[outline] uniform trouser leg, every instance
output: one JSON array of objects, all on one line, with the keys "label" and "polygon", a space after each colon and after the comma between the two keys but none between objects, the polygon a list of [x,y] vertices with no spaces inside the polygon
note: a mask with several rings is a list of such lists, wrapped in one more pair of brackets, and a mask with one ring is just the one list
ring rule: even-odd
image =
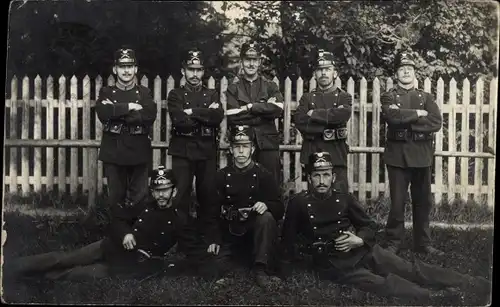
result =
[{"label": "uniform trouser leg", "polygon": [[335,172],[336,177],[334,185],[334,188],[345,193],[349,192],[347,173],[347,167],[343,166],[334,166],[333,171],[334,174]]},{"label": "uniform trouser leg", "polygon": [[[367,268],[357,268],[343,275],[339,282],[343,284],[349,284],[363,291],[370,292],[381,296],[390,297],[399,297],[412,298],[417,300],[428,299],[430,298],[430,291],[412,282],[393,274],[390,274],[386,276],[382,276]],[[335,279],[337,277],[331,276]]]},{"label": "uniform trouser leg", "polygon": [[396,275],[404,279],[425,287],[465,287],[474,281],[474,277],[456,272],[456,271],[425,263],[415,258],[414,263],[410,262],[379,246],[375,245],[372,250],[371,258],[368,262],[369,266],[378,274],[383,276],[387,276],[391,274]]},{"label": "uniform trouser leg", "polygon": [[412,168],[411,189],[412,206],[413,216],[413,231],[414,247],[419,248],[424,247],[429,245],[431,241],[430,236],[429,218],[432,207],[431,180],[431,167],[427,167],[423,168]]},{"label": "uniform trouser leg", "polygon": [[104,163],[104,168],[105,174],[107,178],[108,194],[109,202],[110,206],[118,204],[122,204],[125,200],[126,196],[127,178],[127,170],[125,166],[123,166],[111,163]]},{"label": "uniform trouser leg", "polygon": [[130,202],[134,205],[138,203],[147,196],[148,192],[148,181],[149,165],[145,163],[146,164],[142,164],[130,166],[127,167],[127,186],[128,198]]},{"label": "uniform trouser leg", "polygon": [[103,251],[101,247],[103,240],[100,240],[73,251],[63,251],[51,252],[37,255],[22,257],[14,260],[11,266],[15,274],[20,275],[34,273],[42,273],[50,271],[65,270],[80,266],[90,265],[98,262],[103,259]]},{"label": "uniform trouser leg", "polygon": [[189,214],[189,211],[192,204],[191,194],[192,190],[192,185],[194,174],[194,167],[192,166],[193,162],[187,159],[179,157],[172,156],[172,168],[173,174],[177,182],[176,186],[177,192],[176,200],[178,203],[176,204],[178,208],[184,212],[185,214]]},{"label": "uniform trouser leg", "polygon": [[261,150],[257,148],[254,155],[256,161],[273,174],[278,186],[281,186],[282,182],[281,170],[281,166],[279,150]]},{"label": "uniform trouser leg", "polygon": [[98,278],[102,278],[110,276],[109,272],[109,268],[107,264],[102,262],[91,264],[90,265],[78,266],[59,271],[50,271],[45,274],[45,278],[54,280],[58,279],[73,280],[89,279]]},{"label": "uniform trouser leg", "polygon": [[404,238],[404,224],[405,202],[411,173],[408,169],[387,165],[391,202],[390,212],[388,218],[386,226],[386,237],[389,244],[399,247]]},{"label": "uniform trouser leg", "polygon": [[207,160],[197,161],[195,165],[196,187],[196,192],[199,205],[198,212],[199,229],[203,232],[210,222],[210,214],[212,214],[212,210],[217,204],[214,203],[217,198],[217,192],[214,177],[217,171],[217,167],[216,158]]},{"label": "uniform trouser leg", "polygon": [[253,247],[254,263],[265,264],[269,270],[273,269],[276,259],[278,232],[277,224],[272,214],[268,210],[261,215],[257,214],[253,228]]}]

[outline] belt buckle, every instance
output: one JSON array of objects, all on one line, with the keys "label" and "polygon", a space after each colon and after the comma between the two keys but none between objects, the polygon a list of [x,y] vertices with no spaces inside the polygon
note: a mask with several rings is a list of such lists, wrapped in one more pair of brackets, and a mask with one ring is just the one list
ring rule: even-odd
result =
[{"label": "belt buckle", "polygon": [[204,136],[211,136],[213,135],[212,128],[207,127],[203,127],[201,130],[201,135]]},{"label": "belt buckle", "polygon": [[335,134],[335,129],[324,129],[323,134],[323,140],[327,141],[334,140],[336,139]]},{"label": "belt buckle", "polygon": [[340,128],[336,130],[337,138],[340,139],[345,139],[347,136],[347,128]]}]

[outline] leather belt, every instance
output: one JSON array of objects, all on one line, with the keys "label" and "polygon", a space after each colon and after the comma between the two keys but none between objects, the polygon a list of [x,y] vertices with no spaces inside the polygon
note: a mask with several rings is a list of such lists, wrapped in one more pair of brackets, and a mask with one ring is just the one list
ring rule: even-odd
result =
[{"label": "leather belt", "polygon": [[433,140],[434,136],[434,133],[422,132],[416,132],[406,129],[389,129],[387,132],[387,139],[393,141],[406,141],[410,140],[417,141],[426,141]]},{"label": "leather belt", "polygon": [[117,122],[107,122],[109,123],[105,123],[103,127],[103,131],[106,132],[113,134],[124,134],[126,133],[132,135],[144,135],[149,134],[149,128],[142,125],[126,125],[125,123]]},{"label": "leather belt", "polygon": [[207,127],[203,127],[183,128],[179,128],[173,127],[172,130],[172,134],[177,136],[188,137],[213,137],[215,134],[215,128]]}]

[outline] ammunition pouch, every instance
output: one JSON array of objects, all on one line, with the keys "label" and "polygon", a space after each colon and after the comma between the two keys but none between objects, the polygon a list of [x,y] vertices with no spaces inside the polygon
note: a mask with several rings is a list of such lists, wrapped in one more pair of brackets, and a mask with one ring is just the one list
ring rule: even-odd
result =
[{"label": "ammunition pouch", "polygon": [[192,127],[186,128],[172,127],[172,134],[177,136],[186,137],[212,137],[216,135],[216,129],[211,127],[202,126],[200,127]]},{"label": "ammunition pouch", "polygon": [[342,127],[338,128],[324,129],[322,136],[323,140],[325,141],[329,141],[342,140],[347,139],[347,128],[345,127]]},{"label": "ammunition pouch", "polygon": [[406,141],[410,140],[417,141],[426,141],[433,140],[434,138],[434,133],[422,132],[415,132],[408,129],[388,129],[387,134],[387,139],[393,141]]},{"label": "ammunition pouch", "polygon": [[145,126],[141,125],[127,125],[126,123],[122,122],[117,122],[109,121],[103,125],[103,132],[107,132],[113,134],[120,134],[141,135],[145,135],[149,134],[149,128]]},{"label": "ammunition pouch", "polygon": [[233,235],[237,236],[241,236],[245,234],[248,230],[248,223],[250,218],[254,216],[252,213],[253,209],[248,207],[244,208],[236,208],[233,206],[229,206],[221,205],[221,217],[229,223],[229,232]]}]

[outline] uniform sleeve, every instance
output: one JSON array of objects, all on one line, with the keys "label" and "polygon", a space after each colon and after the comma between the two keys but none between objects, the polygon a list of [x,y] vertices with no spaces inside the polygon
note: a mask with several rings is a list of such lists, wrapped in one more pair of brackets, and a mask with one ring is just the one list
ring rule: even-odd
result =
[{"label": "uniform sleeve", "polygon": [[262,198],[258,200],[266,204],[270,213],[272,214],[276,221],[283,219],[284,210],[284,206],[282,198],[280,189],[273,175],[268,171],[264,169],[261,169],[261,177],[259,181],[259,197]]},{"label": "uniform sleeve", "polygon": [[[250,112],[253,115],[265,117],[266,119],[270,119],[279,118],[283,115],[283,108],[271,103],[263,102],[253,103]],[[272,97],[276,98],[276,102],[283,103],[283,97],[280,92],[277,85],[273,82],[268,82],[268,98],[272,98]]]},{"label": "uniform sleeve", "polygon": [[[229,125],[259,125],[262,121],[260,117],[252,114],[248,111],[244,111],[237,114],[227,116],[227,120]],[[240,106],[236,96],[236,84],[231,84],[228,88],[226,92],[227,104],[227,110],[236,109],[240,108]]]},{"label": "uniform sleeve", "polygon": [[301,231],[301,227],[304,223],[302,209],[301,211],[300,198],[298,197],[293,197],[290,201],[287,206],[283,225],[282,234],[282,251],[285,258],[291,259],[294,257],[295,249],[294,247],[297,242],[298,235]]},{"label": "uniform sleeve", "polygon": [[409,124],[413,122],[417,121],[418,117],[416,110],[412,109],[393,109],[389,108],[389,106],[396,103],[393,96],[392,92],[385,92],[381,97],[381,117],[390,125],[394,125]]},{"label": "uniform sleeve", "polygon": [[194,256],[199,253],[199,249],[205,247],[200,245],[201,242],[197,239],[198,237],[194,221],[187,216],[183,218],[183,223],[179,224],[180,229],[176,230],[177,235],[176,240],[178,244],[179,250],[183,253],[189,258]]},{"label": "uniform sleeve", "polygon": [[310,117],[315,122],[322,124],[328,125],[332,124],[334,125],[345,124],[350,119],[352,110],[352,96],[348,93],[341,92],[340,103],[337,107],[325,109],[314,109]]},{"label": "uniform sleeve", "polygon": [[348,197],[348,215],[350,220],[352,224],[355,228],[357,232],[357,236],[363,239],[364,243],[371,247],[375,244],[376,223],[367,215],[365,211],[359,203],[353,196],[349,194]]},{"label": "uniform sleeve", "polygon": [[442,115],[440,110],[432,94],[426,93],[426,98],[425,109],[428,113],[428,115],[423,117],[419,117],[418,120],[411,125],[413,131],[422,132],[435,132],[439,131],[442,127]]},{"label": "uniform sleeve", "polygon": [[110,120],[122,118],[124,116],[129,113],[128,103],[103,104],[103,101],[109,97],[108,88],[103,86],[100,90],[95,109],[99,119],[103,124]]},{"label": "uniform sleeve", "polygon": [[309,110],[309,99],[307,95],[303,95],[299,101],[299,105],[292,116],[292,121],[297,129],[304,135],[311,134],[319,134],[323,132],[325,128],[325,125],[315,122],[313,122],[307,114]]},{"label": "uniform sleeve", "polygon": [[131,208],[123,208],[116,204],[111,206],[110,236],[113,240],[113,241],[121,243],[126,234],[133,233],[132,225],[137,217],[135,211]]},{"label": "uniform sleeve", "polygon": [[152,126],[157,116],[157,106],[152,96],[151,92],[148,88],[142,87],[140,88],[141,94],[141,98],[140,102],[143,108],[142,110],[136,111],[138,110],[133,110],[124,117],[125,121],[129,124],[141,124],[147,126]]},{"label": "uniform sleeve", "polygon": [[177,90],[172,90],[169,94],[167,100],[168,112],[172,121],[173,126],[190,128],[191,127],[196,126],[196,122],[192,119],[184,112],[183,105],[183,100],[180,96]]},{"label": "uniform sleeve", "polygon": [[201,124],[213,127],[218,127],[222,121],[224,116],[224,111],[220,103],[219,95],[215,90],[211,97],[211,103],[218,103],[220,107],[214,108],[192,108],[193,114],[192,112],[191,118],[200,122]]}]

